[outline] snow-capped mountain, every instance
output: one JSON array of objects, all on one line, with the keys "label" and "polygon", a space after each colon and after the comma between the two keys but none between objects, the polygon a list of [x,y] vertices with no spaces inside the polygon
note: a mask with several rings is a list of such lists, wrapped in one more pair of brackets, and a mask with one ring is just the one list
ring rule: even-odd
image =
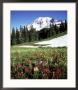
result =
[{"label": "snow-capped mountain", "polygon": [[28,30],[32,29],[30,28],[32,27],[36,29],[38,31],[44,28],[50,28],[50,24],[51,25],[55,24],[54,25],[56,24],[58,27],[61,23],[61,21],[59,20],[54,20],[53,18],[49,17],[39,17],[35,19],[32,23],[33,24],[27,25]]}]

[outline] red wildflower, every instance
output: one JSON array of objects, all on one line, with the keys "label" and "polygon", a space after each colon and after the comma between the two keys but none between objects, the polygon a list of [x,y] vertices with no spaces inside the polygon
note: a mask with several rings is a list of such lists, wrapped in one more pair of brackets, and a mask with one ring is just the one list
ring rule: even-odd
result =
[{"label": "red wildflower", "polygon": [[25,72],[28,73],[30,72],[30,69],[27,67],[25,67]]},{"label": "red wildflower", "polygon": [[55,73],[55,78],[58,79],[61,77],[62,73],[62,71],[60,67],[57,67]]}]

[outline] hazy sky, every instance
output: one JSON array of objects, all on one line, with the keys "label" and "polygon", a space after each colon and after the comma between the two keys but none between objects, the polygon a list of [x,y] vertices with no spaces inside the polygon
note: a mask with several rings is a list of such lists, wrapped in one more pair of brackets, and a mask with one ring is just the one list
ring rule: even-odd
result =
[{"label": "hazy sky", "polygon": [[58,20],[63,20],[67,19],[67,11],[11,11],[11,29],[13,27],[17,28],[15,27],[19,28],[21,24],[22,26],[26,25],[31,24],[34,20],[35,19],[39,17],[51,17]]}]

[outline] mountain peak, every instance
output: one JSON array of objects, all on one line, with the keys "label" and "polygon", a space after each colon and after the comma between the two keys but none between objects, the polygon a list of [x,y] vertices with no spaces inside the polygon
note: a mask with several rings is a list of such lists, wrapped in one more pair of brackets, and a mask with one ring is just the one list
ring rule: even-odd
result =
[{"label": "mountain peak", "polygon": [[27,26],[29,31],[30,30],[32,25],[33,27],[34,28],[38,31],[44,28],[50,28],[50,24],[57,24],[61,23],[57,21],[59,20],[54,20],[53,18],[49,17],[39,17],[37,18],[32,22],[33,23]]}]

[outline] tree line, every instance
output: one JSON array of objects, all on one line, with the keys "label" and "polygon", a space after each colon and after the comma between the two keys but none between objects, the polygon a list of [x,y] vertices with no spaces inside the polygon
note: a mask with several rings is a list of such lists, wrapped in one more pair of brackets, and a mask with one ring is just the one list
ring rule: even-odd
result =
[{"label": "tree line", "polygon": [[19,30],[17,27],[16,30],[13,26],[12,30],[11,35],[11,45],[22,44],[20,43],[29,42],[37,41],[48,38],[60,33],[67,31],[67,22],[65,19],[65,22],[60,21],[62,22],[61,23],[59,27],[56,25],[54,25],[50,24],[50,28],[45,28],[39,31],[35,30],[32,25],[30,30],[28,30],[27,26],[22,27],[21,25]]}]

